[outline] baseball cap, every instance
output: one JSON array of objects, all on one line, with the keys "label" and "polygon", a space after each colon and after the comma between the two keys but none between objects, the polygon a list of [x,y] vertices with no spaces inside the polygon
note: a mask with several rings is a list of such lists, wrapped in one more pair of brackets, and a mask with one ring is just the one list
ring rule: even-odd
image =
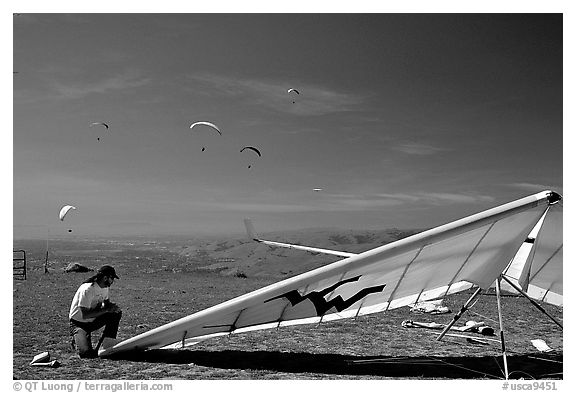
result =
[{"label": "baseball cap", "polygon": [[98,269],[98,273],[111,277],[115,278],[116,279],[120,279],[117,275],[114,268],[112,266],[108,265],[104,265]]}]

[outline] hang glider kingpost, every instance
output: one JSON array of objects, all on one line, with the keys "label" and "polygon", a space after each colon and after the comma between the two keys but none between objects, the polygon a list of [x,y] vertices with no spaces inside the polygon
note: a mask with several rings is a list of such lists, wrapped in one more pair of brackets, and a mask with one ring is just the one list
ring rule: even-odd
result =
[{"label": "hang glider kingpost", "polygon": [[[189,346],[209,338],[256,330],[311,323],[316,323],[370,314],[439,298],[474,287],[487,289],[500,277],[524,242],[544,215],[548,213],[534,243],[533,258],[522,271],[528,271],[526,282],[546,288],[562,297],[561,249],[562,237],[555,210],[559,206],[560,195],[550,190],[538,193],[358,254],[334,251],[263,240],[257,237],[250,222],[246,224],[250,237],[254,240],[265,244],[343,256],[342,260],[287,279],[203,310],[121,342],[101,353],[104,357],[128,351],[162,348],[177,348]],[[552,267],[553,274],[543,272]],[[555,281],[552,285],[548,283],[550,276]]]}]

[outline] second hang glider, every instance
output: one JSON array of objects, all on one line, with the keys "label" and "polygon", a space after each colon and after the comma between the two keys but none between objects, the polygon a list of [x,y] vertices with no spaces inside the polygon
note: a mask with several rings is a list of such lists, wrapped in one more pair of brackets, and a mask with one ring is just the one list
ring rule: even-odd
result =
[{"label": "second hang glider", "polygon": [[[341,252],[267,241],[256,236],[249,221],[247,228],[252,239],[263,244],[288,247],[343,256],[342,260],[276,283],[193,314],[121,342],[103,352],[101,356],[107,356],[128,351],[158,348],[177,348],[192,345],[209,338],[256,330],[350,318],[388,310],[442,297],[474,287],[487,289],[501,276],[526,239],[543,217],[544,221],[534,244],[533,258],[523,269],[528,277],[526,283],[538,287],[543,292],[562,297],[562,227],[555,210],[561,197],[550,190],[532,195],[359,254]],[[539,298],[545,301],[551,297],[547,295]]]}]

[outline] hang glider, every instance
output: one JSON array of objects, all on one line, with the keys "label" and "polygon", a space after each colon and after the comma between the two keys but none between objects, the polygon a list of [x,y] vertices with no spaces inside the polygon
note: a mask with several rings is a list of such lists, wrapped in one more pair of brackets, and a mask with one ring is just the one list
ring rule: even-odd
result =
[{"label": "hang glider", "polygon": [[[128,339],[102,352],[100,356],[105,357],[128,351],[162,348],[177,348],[189,346],[210,338],[249,331],[310,323],[316,323],[371,314],[439,298],[474,287],[486,289],[501,275],[531,232],[546,212],[553,209],[561,197],[551,190],[538,193],[402,239],[359,254],[339,253],[344,259],[248,293]],[[247,226],[252,239],[265,244],[319,252],[326,250],[263,240],[256,237],[252,226],[249,221]],[[546,236],[536,243],[535,255],[551,249]],[[535,259],[529,272],[534,273],[540,265]],[[531,276],[545,280],[547,276],[539,273]],[[552,259],[561,258],[557,251]],[[561,288],[561,282],[553,288]]]}]

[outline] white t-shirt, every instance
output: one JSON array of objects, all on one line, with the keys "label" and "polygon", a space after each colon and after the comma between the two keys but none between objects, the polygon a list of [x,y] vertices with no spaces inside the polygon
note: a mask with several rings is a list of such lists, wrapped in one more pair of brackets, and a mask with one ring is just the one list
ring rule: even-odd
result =
[{"label": "white t-shirt", "polygon": [[102,288],[96,283],[83,283],[77,290],[72,302],[69,314],[69,319],[73,319],[80,322],[91,322],[96,318],[82,318],[82,314],[80,307],[91,309],[97,308],[105,299],[109,299],[109,288]]}]

